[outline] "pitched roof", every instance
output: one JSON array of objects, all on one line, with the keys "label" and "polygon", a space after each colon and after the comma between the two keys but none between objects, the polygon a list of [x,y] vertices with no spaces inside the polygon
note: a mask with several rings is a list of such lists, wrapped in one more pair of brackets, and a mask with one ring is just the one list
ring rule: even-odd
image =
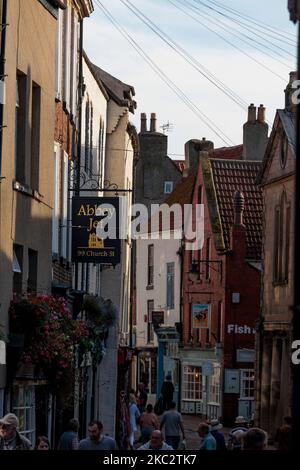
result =
[{"label": "pitched roof", "polygon": [[193,199],[194,186],[196,181],[197,171],[194,171],[186,177],[183,177],[181,181],[177,183],[174,189],[168,198],[163,202],[170,206],[176,203],[182,205],[187,204],[191,204]]},{"label": "pitched roof", "polygon": [[136,101],[134,101],[132,97],[135,96],[135,91],[133,86],[124,83],[99,67],[94,64],[90,62],[91,67],[95,76],[102,82],[109,96],[119,105],[128,107],[131,112],[134,113],[134,109],[136,109]]},{"label": "pitched roof", "polygon": [[284,110],[277,110],[278,114],[280,118],[286,135],[289,143],[295,154],[296,142],[296,113]]},{"label": "pitched roof", "polygon": [[216,149],[209,150],[209,154],[210,158],[235,159],[242,159],[243,145],[235,145],[237,146],[229,147],[223,147]]},{"label": "pitched roof", "polygon": [[294,154],[296,157],[296,113],[290,112],[291,111],[277,109],[276,114],[274,120],[273,127],[270,135],[265,153],[260,171],[258,175],[257,182],[259,184],[263,184],[264,176],[272,161],[271,150],[273,146],[274,140],[278,131],[278,126],[280,122],[287,138],[288,143]]},{"label": "pitched roof", "polygon": [[236,190],[240,190],[244,195],[245,200],[244,221],[246,229],[247,258],[253,260],[261,260],[262,234],[262,223],[263,205],[262,190],[257,186],[256,182],[257,176],[261,166],[261,162],[254,161],[236,160],[210,159],[209,162],[215,191],[214,192],[217,206],[220,217],[221,227],[225,249],[230,250],[230,233],[234,217],[233,198]]}]

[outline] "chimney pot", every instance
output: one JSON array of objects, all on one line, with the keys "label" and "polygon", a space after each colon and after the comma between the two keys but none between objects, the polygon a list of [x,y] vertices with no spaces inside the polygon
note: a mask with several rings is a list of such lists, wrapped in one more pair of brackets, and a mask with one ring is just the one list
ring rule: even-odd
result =
[{"label": "chimney pot", "polygon": [[258,122],[260,122],[264,123],[265,121],[265,113],[266,109],[262,103],[258,109],[258,113],[257,118]]},{"label": "chimney pot", "polygon": [[252,102],[248,108],[248,122],[255,122],[256,120],[256,108]]},{"label": "chimney pot", "polygon": [[156,113],[151,113],[150,128],[150,132],[156,132]]},{"label": "chimney pot", "polygon": [[147,132],[147,118],[146,113],[141,113],[141,133]]}]

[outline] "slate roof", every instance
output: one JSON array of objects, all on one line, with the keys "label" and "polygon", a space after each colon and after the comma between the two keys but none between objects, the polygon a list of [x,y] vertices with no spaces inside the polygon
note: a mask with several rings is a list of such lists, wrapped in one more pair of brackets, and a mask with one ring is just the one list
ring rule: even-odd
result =
[{"label": "slate roof", "polygon": [[270,135],[260,171],[257,180],[257,184],[263,184],[265,174],[272,161],[271,151],[273,146],[274,140],[278,132],[278,128],[280,121],[288,142],[288,143],[294,154],[296,157],[296,113],[291,112],[286,110],[277,109],[276,114],[274,120],[273,127]]},{"label": "slate roof", "polygon": [[133,96],[135,96],[135,91],[133,86],[126,84],[94,64],[90,62],[90,66],[92,69],[94,75],[101,81],[109,96],[119,105],[128,107],[131,112],[134,113],[134,109],[136,109],[136,101],[133,100]]},{"label": "slate roof", "polygon": [[262,238],[262,223],[263,205],[262,190],[257,186],[256,181],[262,162],[239,160],[230,160],[209,158],[217,206],[220,218],[222,234],[226,251],[230,249],[230,233],[233,222],[234,214],[233,199],[235,191],[240,190],[243,194],[245,199],[244,222],[246,229],[247,255],[247,259],[252,260],[261,260]]}]

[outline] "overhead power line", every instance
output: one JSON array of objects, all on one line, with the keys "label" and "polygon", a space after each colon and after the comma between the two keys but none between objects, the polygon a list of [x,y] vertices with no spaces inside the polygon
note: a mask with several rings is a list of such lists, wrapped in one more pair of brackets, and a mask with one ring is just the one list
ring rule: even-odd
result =
[{"label": "overhead power line", "polygon": [[287,37],[285,34],[281,34],[277,29],[269,28],[266,26],[261,25],[257,22],[253,20],[249,20],[242,15],[234,12],[230,7],[221,6],[217,1],[210,0],[210,3],[225,11],[230,13],[241,19],[236,19],[237,22],[242,26],[246,25],[251,27],[251,31],[257,31],[261,34],[262,33],[266,36],[271,38],[281,43],[283,43],[289,46],[296,47],[296,38],[291,35],[291,37]]},{"label": "overhead power line", "polygon": [[[295,54],[293,54],[280,46],[271,41],[261,34],[262,32],[254,34],[258,37],[262,39],[267,43],[275,47],[278,50],[275,50],[268,46],[250,37],[246,34],[241,32],[244,36],[273,52],[277,53],[280,57],[284,58],[286,57],[279,52],[279,50],[295,58]],[[194,0],[195,3],[199,4],[223,17],[228,20],[240,26],[241,22],[229,15],[218,10],[217,9],[201,0]],[[253,34],[253,27],[251,30],[250,26],[243,23],[241,26],[252,34]]]},{"label": "overhead power line", "polygon": [[[237,38],[244,43],[257,50],[261,53],[271,58],[277,62],[284,66],[290,70],[292,66],[278,57],[278,56],[282,57],[281,54],[264,45],[255,39],[242,32],[238,29],[230,25],[218,18],[216,18],[209,13],[204,13],[202,9],[198,6],[192,3],[187,0],[176,0],[183,5],[189,9],[193,11],[199,16],[206,19],[210,23],[216,24],[220,29],[222,29],[229,34]],[[267,51],[263,50],[262,47],[266,47]],[[287,59],[283,56],[284,60],[289,60]]]},{"label": "overhead power line", "polygon": [[113,16],[106,7],[102,4],[100,0],[95,0],[96,4],[108,19],[120,33],[130,44],[143,59],[147,62],[150,67],[189,109],[217,136],[227,145],[234,145],[233,141],[205,114],[201,111],[199,107],[193,103],[183,91],[169,78],[151,58],[139,45],[126,30],[120,24]]},{"label": "overhead power line", "polygon": [[231,89],[223,83],[213,74],[197,60],[193,57],[184,49],[169,36],[165,33],[152,21],[128,0],[119,0],[133,13],[157,35],[177,53],[203,76],[208,80],[222,92],[239,106],[243,109],[247,109],[248,103],[239,96]]},{"label": "overhead power line", "polygon": [[215,0],[210,0],[210,2],[223,9],[229,11],[235,15],[246,20],[247,21],[252,24],[260,25],[260,27],[262,27],[266,30],[273,32],[279,36],[289,39],[293,39],[295,44],[297,42],[296,37],[294,34],[284,30],[280,28],[275,28],[269,24],[262,21],[251,16],[241,12],[220,2]]},{"label": "overhead power line", "polygon": [[[278,77],[282,81],[286,82],[286,78],[279,74],[269,67],[239,47],[237,46],[222,35],[210,27],[205,23],[195,16],[188,11],[187,11],[182,7],[188,8],[189,1],[185,0],[184,3],[179,0],[174,0],[179,3],[179,5],[175,3],[171,0],[168,0],[174,7],[181,11],[187,16],[191,18],[196,22],[207,29],[211,31],[211,32],[219,37],[234,48],[255,62],[269,72]],[[221,29],[225,29],[226,32],[231,32],[219,25],[211,19],[209,19],[198,11],[193,10],[197,16],[199,16],[203,18],[211,24],[211,23],[215,24],[221,28]],[[233,32],[232,34],[236,36]],[[263,51],[259,51],[263,53]],[[191,7],[194,8],[194,6]]]}]

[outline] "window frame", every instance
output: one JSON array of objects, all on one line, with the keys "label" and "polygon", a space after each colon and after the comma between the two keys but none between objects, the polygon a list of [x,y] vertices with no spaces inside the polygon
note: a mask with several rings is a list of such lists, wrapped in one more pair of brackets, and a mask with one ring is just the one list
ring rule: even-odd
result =
[{"label": "window frame", "polygon": [[[164,181],[164,194],[171,194],[174,188],[174,182],[172,181]],[[171,189],[170,191],[165,190],[167,189],[167,185],[170,185]]]},{"label": "window frame", "polygon": [[[255,398],[255,373],[254,369],[241,369],[240,372],[240,400],[254,400]],[[244,386],[245,381],[246,382],[250,382],[252,383],[252,387],[246,386],[248,387]],[[253,392],[253,396],[249,395],[249,393],[243,393],[247,390],[252,390]],[[245,376],[247,377],[243,377],[244,374],[248,375],[252,374],[252,376],[251,377]]]},{"label": "window frame", "polygon": [[[182,387],[182,400],[187,401],[201,401],[203,398],[203,376],[201,367],[187,364],[183,364]],[[199,373],[199,380],[200,381],[196,382],[192,380],[193,376],[196,376],[196,373]],[[188,368],[193,370],[187,371]],[[198,387],[195,386],[198,382]]]}]

